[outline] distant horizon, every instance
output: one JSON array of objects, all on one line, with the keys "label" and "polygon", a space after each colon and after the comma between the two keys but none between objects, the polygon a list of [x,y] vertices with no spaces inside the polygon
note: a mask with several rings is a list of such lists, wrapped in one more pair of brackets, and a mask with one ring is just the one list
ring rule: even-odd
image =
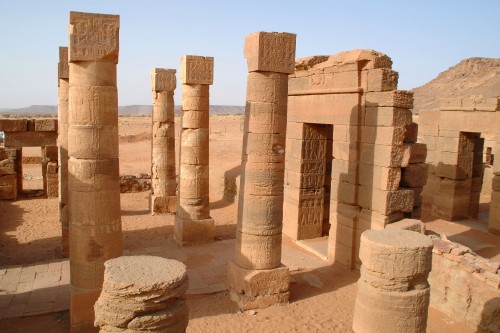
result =
[{"label": "distant horizon", "polygon": [[[247,68],[243,50],[245,35],[257,31],[283,31],[297,34],[296,58],[317,55],[331,55],[354,49],[372,49],[388,55],[393,60],[393,69],[399,73],[399,90],[410,90],[425,84],[449,68],[468,58],[500,58],[500,45],[497,41],[500,24],[497,15],[500,11],[500,1],[494,0],[469,1],[465,0],[425,0],[404,3],[388,0],[381,2],[362,0],[351,2],[316,0],[305,5],[302,1],[292,0],[285,2],[258,0],[243,2],[224,0],[213,2],[179,2],[98,0],[50,1],[25,0],[21,2],[4,2],[0,7],[0,23],[2,51],[0,55],[0,103],[9,106],[1,108],[18,109],[33,105],[52,105],[57,103],[57,77],[58,47],[68,45],[68,20],[70,11],[74,11],[120,15],[120,48],[118,68],[118,92],[121,105],[148,105],[152,103],[149,75],[152,67],[179,69],[180,56],[187,54],[213,56],[215,60],[214,71],[214,83],[210,88],[210,100],[213,105],[241,105],[245,103]],[[180,104],[180,93],[174,95],[176,104]]]}]

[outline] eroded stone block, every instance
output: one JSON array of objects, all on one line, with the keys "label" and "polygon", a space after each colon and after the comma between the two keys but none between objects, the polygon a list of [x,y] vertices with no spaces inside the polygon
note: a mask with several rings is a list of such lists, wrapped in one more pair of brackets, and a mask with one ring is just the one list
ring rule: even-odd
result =
[{"label": "eroded stone block", "polygon": [[180,77],[182,84],[201,84],[210,85],[213,83],[214,63],[214,58],[201,56],[186,55],[181,57],[180,72]]},{"label": "eroded stone block", "polygon": [[119,39],[119,30],[120,24],[118,15],[97,14],[77,12],[70,12],[69,27],[69,62],[86,61],[100,61],[118,63]]},{"label": "eroded stone block", "polygon": [[151,71],[151,89],[154,91],[171,91],[175,90],[176,86],[176,70],[174,69],[153,68]]},{"label": "eroded stone block", "polygon": [[295,59],[296,35],[289,33],[263,32],[256,32],[246,36],[245,40],[244,55],[247,60],[248,68],[248,72],[259,71],[263,71],[283,73],[289,74],[294,73],[295,67]]}]

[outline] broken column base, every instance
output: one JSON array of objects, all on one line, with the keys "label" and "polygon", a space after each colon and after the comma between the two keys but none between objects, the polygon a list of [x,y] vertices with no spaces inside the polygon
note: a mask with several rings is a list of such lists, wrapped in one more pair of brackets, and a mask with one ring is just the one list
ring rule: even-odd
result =
[{"label": "broken column base", "polygon": [[70,307],[71,329],[71,333],[99,332],[98,328],[94,326],[94,305],[98,298],[101,292],[101,289],[84,289],[71,286]]},{"label": "broken column base", "polygon": [[215,235],[215,227],[213,218],[209,218],[201,220],[186,219],[182,218],[177,215],[175,218],[174,233],[174,239],[181,245],[187,245],[203,243],[213,242]]},{"label": "broken column base", "polygon": [[152,215],[159,214],[166,214],[164,213],[172,214],[176,213],[177,209],[178,196],[171,196],[163,197],[150,194],[149,208],[152,214]]},{"label": "broken column base", "polygon": [[240,310],[248,310],[265,308],[275,304],[284,303],[288,302],[290,294],[289,290],[290,282],[290,273],[288,267],[282,265],[276,268],[260,270],[242,268],[231,260],[228,264],[227,282],[231,300],[237,303]]}]

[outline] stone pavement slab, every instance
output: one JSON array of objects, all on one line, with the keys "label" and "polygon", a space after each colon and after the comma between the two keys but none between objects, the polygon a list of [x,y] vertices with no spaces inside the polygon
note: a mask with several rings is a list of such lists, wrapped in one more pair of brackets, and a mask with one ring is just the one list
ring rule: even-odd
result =
[{"label": "stone pavement slab", "polygon": [[[69,259],[49,261],[20,266],[0,267],[0,319],[43,314],[61,311],[69,309],[70,284]],[[151,255],[180,261],[186,264],[189,278],[189,287],[187,294],[193,295],[211,293],[227,290],[226,281],[227,262],[234,259],[235,240],[231,239],[193,246],[180,247],[174,240],[169,238],[163,245],[134,250],[124,250],[124,255]],[[326,261],[303,249],[286,237],[283,237],[282,262],[293,271],[321,267],[327,265]]]}]

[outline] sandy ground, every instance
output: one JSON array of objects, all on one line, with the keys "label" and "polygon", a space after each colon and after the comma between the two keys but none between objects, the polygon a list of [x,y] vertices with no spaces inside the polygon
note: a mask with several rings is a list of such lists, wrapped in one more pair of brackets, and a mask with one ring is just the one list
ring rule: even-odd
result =
[{"label": "sandy ground", "polygon": [[[293,272],[290,303],[256,311],[240,312],[224,292],[187,297],[190,313],[188,332],[350,332],[359,273],[335,266],[309,271]],[[59,258],[60,230],[58,219],[58,199],[36,198],[32,199],[22,198],[16,202],[0,201],[0,267],[23,264]],[[173,235],[173,215],[152,216],[148,209],[148,192],[121,194],[122,219],[125,249],[137,249],[161,244]],[[151,119],[147,117],[122,117],[120,121],[120,174],[150,173],[150,135]],[[240,116],[211,117],[210,164],[225,170],[237,171],[241,158],[242,134],[240,130],[242,121]],[[12,318],[0,321],[0,332],[69,332],[69,314],[65,312],[22,318]],[[211,214],[216,222],[216,240],[234,238],[236,227],[236,205],[226,201],[212,192],[211,201]],[[430,308],[427,332],[434,333],[442,332],[467,333],[474,331],[461,324],[450,320],[438,311]],[[23,185],[28,189],[40,189],[42,185],[40,165],[24,165],[25,180]],[[39,148],[28,148],[23,151],[25,156],[39,154]],[[487,245],[483,250],[492,257],[498,256],[498,247],[492,251]],[[466,226],[459,226],[458,234],[471,230]],[[492,242],[488,239],[481,239],[481,244]],[[447,228],[435,221],[437,227]]]}]

